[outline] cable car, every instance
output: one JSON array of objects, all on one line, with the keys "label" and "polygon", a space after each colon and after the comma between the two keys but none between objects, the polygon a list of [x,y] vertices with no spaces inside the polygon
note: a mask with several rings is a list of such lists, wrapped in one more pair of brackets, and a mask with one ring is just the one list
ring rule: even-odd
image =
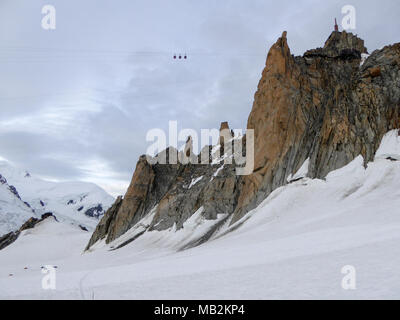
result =
[{"label": "cable car", "polygon": [[177,54],[179,55],[175,54],[173,55],[173,59],[185,59],[185,61],[188,57],[186,53],[184,55],[182,54]]}]

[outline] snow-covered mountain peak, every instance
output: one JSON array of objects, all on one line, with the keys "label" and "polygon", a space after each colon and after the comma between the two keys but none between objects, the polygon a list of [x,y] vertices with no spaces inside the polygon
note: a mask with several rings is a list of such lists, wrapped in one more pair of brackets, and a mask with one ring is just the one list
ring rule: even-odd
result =
[{"label": "snow-covered mountain peak", "polygon": [[38,178],[26,171],[16,167],[7,161],[0,161],[0,184],[2,187],[0,190],[1,195],[0,206],[0,220],[7,220],[8,222],[0,223],[0,234],[12,231],[17,228],[28,218],[32,216],[39,217],[43,214],[49,212],[53,213],[60,221],[65,221],[77,225],[82,225],[90,230],[94,228],[98,222],[98,218],[101,217],[115,199],[98,186],[92,183],[82,182],[54,182],[48,181]]},{"label": "snow-covered mountain peak", "polygon": [[32,208],[30,208],[29,204],[23,202],[19,196],[18,192],[15,187],[8,184],[7,179],[0,175],[0,236],[16,229],[25,222],[29,218],[36,215]]}]

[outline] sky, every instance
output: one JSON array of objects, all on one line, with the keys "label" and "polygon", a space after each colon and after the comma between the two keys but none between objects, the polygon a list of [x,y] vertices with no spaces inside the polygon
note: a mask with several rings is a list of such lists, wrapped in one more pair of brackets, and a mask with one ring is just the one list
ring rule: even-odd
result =
[{"label": "sky", "polygon": [[[271,1],[265,0],[84,0],[0,0],[0,157],[40,177],[55,181],[81,180],[97,183],[114,196],[125,193],[139,156],[145,153],[151,142],[146,141],[146,133],[155,127],[167,130],[169,121],[178,121],[178,128],[206,129],[219,128],[221,121],[228,121],[232,129],[245,128],[257,86],[270,47],[281,35],[285,29],[288,33],[288,42],[293,54],[302,55],[306,50],[322,46],[332,31],[335,17],[340,22],[344,16],[341,11],[343,6],[352,5],[356,10],[356,29],[352,31],[363,39],[370,52],[385,45],[399,42],[400,18],[400,0],[348,0],[344,1],[290,0]],[[42,7],[49,4],[56,8],[56,30],[42,29]],[[187,54],[187,60],[173,60],[173,54]]]}]

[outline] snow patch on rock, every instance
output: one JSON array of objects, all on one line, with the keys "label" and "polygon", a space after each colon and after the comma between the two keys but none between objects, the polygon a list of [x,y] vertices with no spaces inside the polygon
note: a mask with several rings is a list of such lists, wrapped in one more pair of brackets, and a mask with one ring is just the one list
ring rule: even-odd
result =
[{"label": "snow patch on rock", "polygon": [[203,179],[203,176],[196,178],[192,179],[192,180],[188,188],[189,189],[190,189],[199,182]]},{"label": "snow patch on rock", "polygon": [[375,159],[385,159],[400,160],[400,131],[396,129],[389,132],[384,136],[375,156]]},{"label": "snow patch on rock", "polygon": [[293,176],[291,173],[287,179],[287,182],[291,182],[299,180],[307,177],[310,162],[310,158],[308,158],[303,164],[300,168]]},{"label": "snow patch on rock", "polygon": [[361,57],[360,67],[364,64],[367,59],[369,58],[370,54],[363,53],[362,52]]}]

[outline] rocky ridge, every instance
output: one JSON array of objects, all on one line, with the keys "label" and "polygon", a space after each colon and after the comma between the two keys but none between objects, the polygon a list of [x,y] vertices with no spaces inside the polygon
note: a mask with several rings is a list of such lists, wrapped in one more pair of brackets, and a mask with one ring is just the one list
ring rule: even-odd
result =
[{"label": "rocky ridge", "polygon": [[[110,243],[128,231],[150,213],[154,214],[142,233],[154,230],[165,230],[175,226],[177,231],[200,208],[205,219],[215,220],[220,212],[227,216],[191,245],[197,245],[207,241],[222,225],[235,223],[267,197],[273,190],[287,183],[288,177],[298,171],[304,164],[308,164],[308,176],[312,178],[324,178],[328,172],[345,165],[361,154],[367,163],[372,159],[384,134],[393,129],[400,128],[400,43],[374,51],[362,65],[362,56],[367,53],[363,40],[348,32],[333,32],[325,43],[324,47],[307,51],[303,56],[296,57],[291,54],[287,41],[287,35],[285,31],[270,50],[254,100],[253,107],[248,120],[247,128],[254,130],[255,137],[254,170],[250,176],[236,176],[235,163],[225,164],[223,158],[212,157],[216,149],[224,149],[224,141],[218,146],[208,147],[211,160],[210,165],[178,164],[150,164],[144,155],[139,159],[131,184],[124,198],[118,198],[99,223],[86,249],[101,240]],[[223,123],[220,129],[227,129],[227,124]]]}]

